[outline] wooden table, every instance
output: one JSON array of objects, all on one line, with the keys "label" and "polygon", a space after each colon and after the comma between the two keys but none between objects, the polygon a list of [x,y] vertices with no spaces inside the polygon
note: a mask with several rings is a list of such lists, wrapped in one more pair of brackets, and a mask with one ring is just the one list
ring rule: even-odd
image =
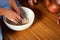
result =
[{"label": "wooden table", "polygon": [[[35,20],[32,26],[29,28],[23,31],[17,31],[19,32],[13,31],[11,30],[6,27],[4,26],[6,25],[1,25],[5,27],[3,28],[2,26],[3,32],[3,34],[4,38],[2,39],[7,40],[60,40],[60,25],[57,24],[56,21],[57,16],[51,13],[46,9],[42,3],[38,3],[37,6],[33,7],[31,7],[26,3],[21,4],[27,7],[30,7],[35,13],[35,17],[36,15]],[[3,24],[4,24],[4,23],[3,22]]]}]

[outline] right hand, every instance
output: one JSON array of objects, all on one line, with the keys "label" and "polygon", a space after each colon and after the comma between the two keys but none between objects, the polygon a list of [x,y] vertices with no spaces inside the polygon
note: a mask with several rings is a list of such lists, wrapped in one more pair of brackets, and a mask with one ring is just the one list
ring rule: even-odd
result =
[{"label": "right hand", "polygon": [[59,7],[60,7],[56,2],[56,0],[44,0],[45,4],[47,8],[50,12],[55,13],[59,12]]},{"label": "right hand", "polygon": [[5,11],[3,16],[4,16],[13,22],[17,24],[18,24],[18,21],[22,20],[22,19],[19,14],[18,14],[15,12],[11,10],[7,10]]}]

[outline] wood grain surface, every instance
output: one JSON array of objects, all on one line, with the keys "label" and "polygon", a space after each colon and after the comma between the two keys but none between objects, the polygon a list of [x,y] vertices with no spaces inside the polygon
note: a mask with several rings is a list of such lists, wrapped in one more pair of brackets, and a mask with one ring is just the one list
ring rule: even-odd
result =
[{"label": "wood grain surface", "polygon": [[28,5],[28,3],[26,1],[22,2],[24,1],[19,1],[23,4],[22,5],[30,8],[34,11],[35,15],[35,19],[33,25],[29,28],[25,30],[16,32],[16,31],[11,30],[8,28],[4,26],[6,25],[2,25],[5,27],[1,29],[3,29],[3,38],[4,36],[3,40],[60,40],[60,23],[59,26],[56,22],[57,18],[56,20],[57,16],[49,12],[43,4],[42,2],[39,3],[32,7],[33,6]]}]

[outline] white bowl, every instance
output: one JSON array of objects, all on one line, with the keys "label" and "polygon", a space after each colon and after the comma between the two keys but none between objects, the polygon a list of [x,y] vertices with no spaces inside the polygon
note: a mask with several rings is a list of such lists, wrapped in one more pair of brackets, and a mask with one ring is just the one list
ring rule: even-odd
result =
[{"label": "white bowl", "polygon": [[26,25],[22,25],[16,26],[18,25],[12,25],[8,23],[4,20],[6,20],[6,18],[3,18],[4,23],[8,26],[7,27],[13,30],[18,31],[24,30],[28,28],[33,24],[34,18],[35,17],[34,12],[30,9],[26,7],[21,7],[26,14],[27,18],[29,19],[29,23],[25,24]]}]

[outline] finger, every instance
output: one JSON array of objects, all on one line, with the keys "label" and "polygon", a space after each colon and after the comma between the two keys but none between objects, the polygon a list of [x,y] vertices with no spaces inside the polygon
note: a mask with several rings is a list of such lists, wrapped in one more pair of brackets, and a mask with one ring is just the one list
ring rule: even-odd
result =
[{"label": "finger", "polygon": [[[21,22],[20,22],[20,19],[17,18],[17,19],[14,20],[17,21],[15,22],[16,24],[20,24]],[[17,23],[16,22],[17,22]]]},{"label": "finger", "polygon": [[21,20],[16,17],[15,21],[16,19],[16,22],[19,22],[16,24],[21,24],[23,22]]},{"label": "finger", "polygon": [[19,16],[15,18],[17,18],[17,19],[21,20],[23,19]]},{"label": "finger", "polygon": [[59,24],[60,22],[59,20],[57,20],[57,24]]},{"label": "finger", "polygon": [[14,19],[18,21],[18,20],[22,20],[22,18],[18,15],[16,14],[14,18]]},{"label": "finger", "polygon": [[23,21],[17,18],[17,21],[20,25],[22,22],[20,21]]},{"label": "finger", "polygon": [[28,2],[32,7],[33,5],[33,0],[28,0]]},{"label": "finger", "polygon": [[10,19],[11,21],[17,24],[19,23],[15,20],[17,19]]},{"label": "finger", "polygon": [[22,20],[21,16],[17,14],[16,17],[17,18],[20,20]]},{"label": "finger", "polygon": [[34,0],[35,3],[37,3],[37,0]]}]

